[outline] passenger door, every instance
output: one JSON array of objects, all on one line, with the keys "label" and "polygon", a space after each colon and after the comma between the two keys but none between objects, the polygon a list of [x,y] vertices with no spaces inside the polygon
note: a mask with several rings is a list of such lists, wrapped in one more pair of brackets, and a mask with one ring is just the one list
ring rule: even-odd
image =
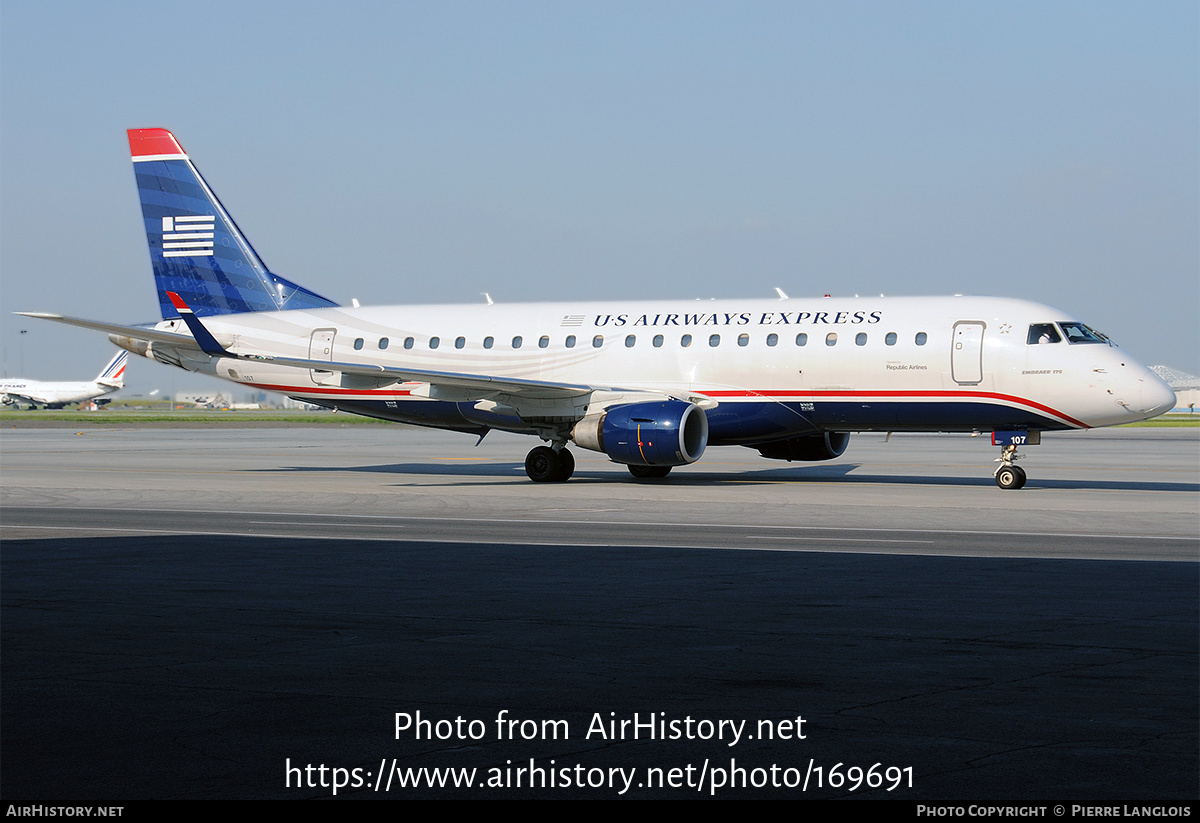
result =
[{"label": "passenger door", "polygon": [[983,380],[982,354],[982,342],[986,324],[980,321],[958,321],[953,327],[951,361],[953,381],[961,385],[978,385]]}]

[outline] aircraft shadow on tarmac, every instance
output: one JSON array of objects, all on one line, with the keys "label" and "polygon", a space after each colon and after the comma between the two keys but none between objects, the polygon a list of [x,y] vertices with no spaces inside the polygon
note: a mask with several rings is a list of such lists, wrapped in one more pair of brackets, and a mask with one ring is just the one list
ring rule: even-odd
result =
[{"label": "aircraft shadow on tarmac", "polygon": [[[683,467],[664,479],[636,480],[631,476],[610,471],[598,472],[579,467],[569,482],[573,484],[625,482],[643,485],[702,486],[736,483],[803,483],[833,481],[840,484],[931,485],[954,487],[977,487],[995,485],[990,473],[977,476],[952,476],[913,474],[876,474],[856,473],[862,464],[845,463],[825,466],[789,466],[750,471],[700,471]],[[325,472],[359,472],[395,475],[439,476],[465,478],[505,478],[528,482],[521,463],[481,461],[477,463],[467,462],[402,463],[355,466],[294,466],[252,471]],[[1030,477],[1025,489],[1138,491],[1199,493],[1200,482],[1161,482],[1095,478],[1063,479]]]}]

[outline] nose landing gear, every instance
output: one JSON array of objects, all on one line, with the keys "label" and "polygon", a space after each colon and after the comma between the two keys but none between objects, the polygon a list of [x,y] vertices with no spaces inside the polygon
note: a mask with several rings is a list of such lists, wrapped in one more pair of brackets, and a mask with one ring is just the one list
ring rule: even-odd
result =
[{"label": "nose landing gear", "polygon": [[1001,489],[1012,490],[1022,489],[1026,482],[1026,472],[1014,464],[1025,455],[1016,453],[1018,446],[1039,445],[1041,432],[1035,429],[1034,431],[995,431],[992,435],[992,444],[1001,447],[1001,456],[994,461],[1000,464],[994,472],[995,481]]},{"label": "nose landing gear", "polygon": [[[1002,457],[996,460],[1002,464],[995,471],[995,480],[1000,489],[1020,489],[1025,485],[1027,477],[1024,470],[1012,462],[1022,456],[1015,454],[1015,447],[1007,446],[1002,453]],[[1008,454],[1011,448],[1012,453]]]}]

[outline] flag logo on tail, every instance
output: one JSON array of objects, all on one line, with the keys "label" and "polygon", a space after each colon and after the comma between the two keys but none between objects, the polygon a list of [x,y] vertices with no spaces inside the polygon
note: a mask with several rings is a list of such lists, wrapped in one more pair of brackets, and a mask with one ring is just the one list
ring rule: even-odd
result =
[{"label": "flag logo on tail", "polygon": [[195,216],[168,216],[162,218],[163,257],[211,256],[214,254],[214,237],[215,215],[197,215]]}]

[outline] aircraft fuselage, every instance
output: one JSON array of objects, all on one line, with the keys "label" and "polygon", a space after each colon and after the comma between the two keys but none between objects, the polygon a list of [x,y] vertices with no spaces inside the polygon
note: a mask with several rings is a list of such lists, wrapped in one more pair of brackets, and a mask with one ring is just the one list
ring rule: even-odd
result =
[{"label": "aircraft fuselage", "polygon": [[[288,357],[615,387],[616,392],[601,392],[606,405],[638,392],[708,398],[709,443],[751,445],[816,431],[958,431],[1079,429],[1143,420],[1173,403],[1173,394],[1156,376],[1109,342],[1028,342],[1034,324],[1080,323],[1061,311],[1024,300],[964,296],[617,303],[337,308],[219,315],[205,318],[204,324],[231,353],[244,356],[265,353]],[[234,360],[152,344],[160,359],[247,385],[385,419],[474,431],[482,427],[532,433],[536,430],[503,403],[494,408],[486,392],[435,390],[416,382],[365,383],[361,375],[281,367],[268,361]],[[187,331],[180,320],[161,322],[157,328]]]}]

